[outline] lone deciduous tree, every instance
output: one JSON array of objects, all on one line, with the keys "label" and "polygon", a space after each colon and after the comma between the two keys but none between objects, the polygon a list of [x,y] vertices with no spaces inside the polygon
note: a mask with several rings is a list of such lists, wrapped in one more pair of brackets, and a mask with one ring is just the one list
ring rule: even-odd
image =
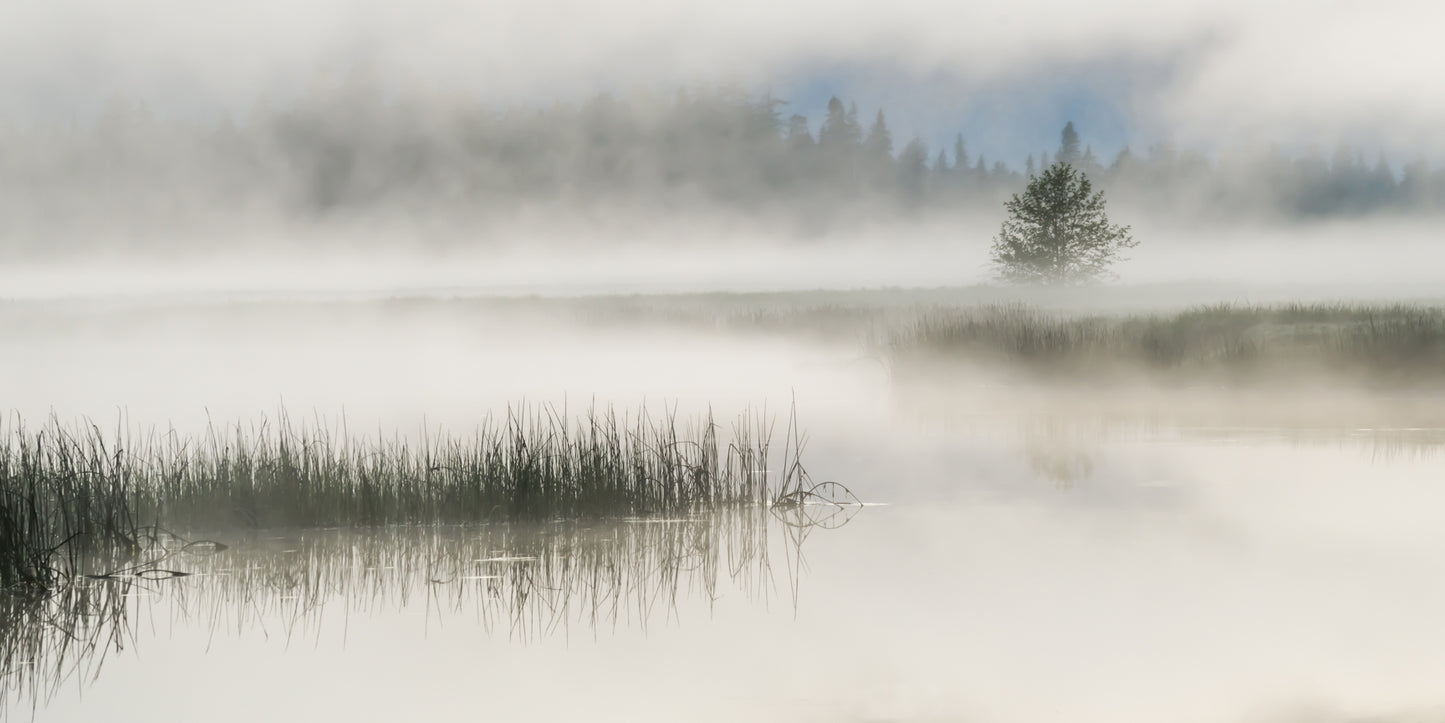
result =
[{"label": "lone deciduous tree", "polygon": [[1016,194],[1004,205],[1009,215],[993,242],[991,257],[999,279],[1016,283],[1054,284],[1095,282],[1111,277],[1110,266],[1120,258],[1119,250],[1137,245],[1130,235],[1130,227],[1111,224],[1105,213],[1105,202],[1102,191],[1094,192],[1088,177],[1067,163],[1057,162],[1032,179],[1022,194]]}]

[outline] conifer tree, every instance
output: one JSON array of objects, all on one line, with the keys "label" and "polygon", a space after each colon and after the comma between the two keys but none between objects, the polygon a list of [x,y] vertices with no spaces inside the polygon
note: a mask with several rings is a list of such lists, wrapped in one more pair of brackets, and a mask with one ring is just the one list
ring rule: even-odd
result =
[{"label": "conifer tree", "polygon": [[856,114],[848,112],[840,99],[834,97],[829,100],[827,116],[819,132],[819,144],[831,150],[838,151],[854,148],[859,144],[860,136],[856,122]]},{"label": "conifer tree", "polygon": [[1069,120],[1061,133],[1061,142],[1056,161],[1071,165],[1078,165],[1081,159],[1080,152],[1080,140],[1073,123]]},{"label": "conifer tree", "polygon": [[927,145],[920,139],[916,138],[907,143],[899,155],[898,164],[898,177],[899,187],[904,197],[912,201],[918,201],[923,195],[927,171],[928,155]]},{"label": "conifer tree", "polygon": [[800,114],[795,114],[790,117],[785,133],[785,140],[788,147],[794,150],[802,150],[811,148],[814,144],[814,140],[810,131],[807,118]]},{"label": "conifer tree", "polygon": [[1014,283],[1047,284],[1096,282],[1112,276],[1109,267],[1120,259],[1119,250],[1136,246],[1128,227],[1111,224],[1105,212],[1103,191],[1095,192],[1087,176],[1068,164],[1057,162],[1031,180],[1022,194],[1015,194],[1005,205],[1008,215],[993,243],[991,256],[998,279]]},{"label": "conifer tree", "polygon": [[891,133],[887,125],[884,113],[880,108],[863,144],[865,153],[871,161],[876,163],[883,159],[891,159],[893,148]]}]

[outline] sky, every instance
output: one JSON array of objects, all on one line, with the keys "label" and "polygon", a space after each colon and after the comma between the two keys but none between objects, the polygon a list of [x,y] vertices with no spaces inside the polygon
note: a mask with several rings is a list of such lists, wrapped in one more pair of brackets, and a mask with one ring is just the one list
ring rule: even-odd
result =
[{"label": "sky", "polygon": [[1445,5],[1417,0],[1183,0],[1161,3],[1143,0],[962,2],[951,1],[735,0],[728,2],[525,0],[345,0],[222,2],[211,0],[5,0],[0,3],[0,117],[16,123],[89,117],[110,97],[142,98],[156,112],[184,116],[243,115],[263,95],[284,99],[324,76],[363,66],[397,87],[478,97],[502,104],[541,104],[584,97],[600,90],[663,89],[694,83],[730,82],[792,98],[788,109],[817,117],[830,93],[855,98],[866,117],[881,104],[892,109],[898,146],[916,134],[936,147],[962,130],[973,148],[990,149],[1007,161],[1056,145],[1062,121],[1073,119],[1101,155],[1164,140],[1208,151],[1225,142],[1331,146],[1340,139],[1396,155],[1445,151],[1445,96],[1432,92],[1442,57],[1434,36],[1445,23]]},{"label": "sky", "polygon": [[877,109],[884,109],[896,150],[916,137],[935,150],[945,149],[952,164],[955,137],[963,135],[969,164],[975,164],[983,152],[989,165],[998,160],[1021,169],[1025,158],[1056,150],[1064,123],[1073,122],[1082,135],[1082,140],[1106,163],[1126,146],[1144,147],[1163,138],[1140,126],[1128,111],[1128,82],[1106,68],[1074,68],[1063,72],[1041,74],[1006,82],[964,86],[948,76],[914,77],[895,68],[843,66],[827,70],[818,69],[771,90],[789,103],[779,108],[785,116],[797,113],[807,116],[815,132],[822,124],[830,97],[858,99],[862,124],[872,126]]}]

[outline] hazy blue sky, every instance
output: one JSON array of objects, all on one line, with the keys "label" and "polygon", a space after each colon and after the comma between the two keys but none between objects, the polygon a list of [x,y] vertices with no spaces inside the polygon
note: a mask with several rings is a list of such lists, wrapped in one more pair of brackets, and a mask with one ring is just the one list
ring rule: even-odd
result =
[{"label": "hazy blue sky", "polygon": [[831,69],[814,69],[792,82],[775,85],[774,93],[790,102],[783,108],[784,116],[795,112],[809,116],[815,133],[825,115],[826,102],[834,95],[858,100],[860,120],[866,127],[872,124],[877,108],[884,108],[897,150],[914,137],[922,138],[936,153],[941,147],[949,151],[951,161],[955,134],[962,132],[972,164],[982,150],[990,163],[1000,160],[1018,167],[1029,154],[1056,150],[1062,125],[1071,120],[1102,160],[1110,160],[1125,144],[1146,145],[1166,135],[1139,126],[1129,108],[1131,79],[1126,69],[1102,67],[1076,68],[1061,73],[1042,73],[974,87],[942,73],[919,78],[887,67],[866,68],[841,64]]}]

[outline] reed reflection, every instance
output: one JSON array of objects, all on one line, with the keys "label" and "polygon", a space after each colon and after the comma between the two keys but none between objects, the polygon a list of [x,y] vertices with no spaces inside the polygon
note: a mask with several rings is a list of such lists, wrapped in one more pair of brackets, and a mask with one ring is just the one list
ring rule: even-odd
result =
[{"label": "reed reflection", "polygon": [[[780,599],[795,609],[806,565],[802,545],[814,531],[841,528],[862,506],[821,489],[793,504],[735,507],[693,517],[644,517],[607,521],[565,521],[443,526],[392,526],[363,531],[334,529],[259,534],[216,541],[186,539],[161,529],[148,530],[138,555],[87,559],[83,576],[49,594],[1,597],[0,643],[6,710],[39,710],[67,682],[85,685],[99,677],[109,656],[144,646],[139,631],[157,621],[203,629],[211,636],[261,635],[284,644],[319,640],[323,626],[341,626],[343,640],[352,616],[393,614],[422,605],[428,625],[463,617],[493,635],[526,644],[553,636],[617,634],[681,620],[682,605],[712,614],[717,600],[734,593],[765,607]],[[781,553],[788,562],[775,577],[772,560]]]}]

